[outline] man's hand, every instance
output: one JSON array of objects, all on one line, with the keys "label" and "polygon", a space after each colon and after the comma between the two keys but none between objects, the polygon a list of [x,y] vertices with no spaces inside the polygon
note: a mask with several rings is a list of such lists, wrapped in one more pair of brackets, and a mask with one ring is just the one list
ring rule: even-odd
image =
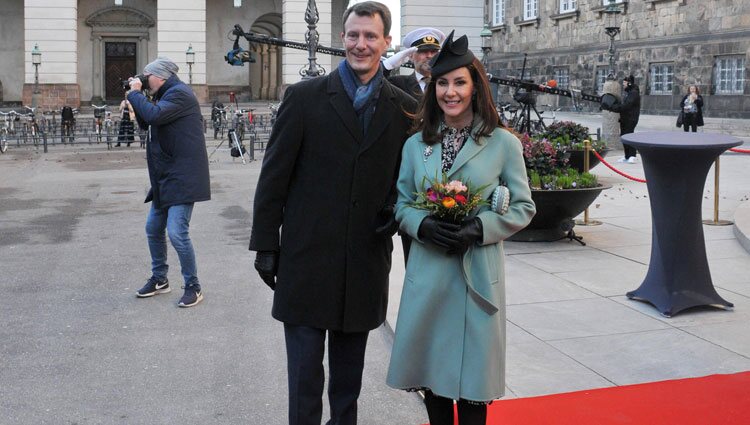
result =
[{"label": "man's hand", "polygon": [[375,230],[376,235],[390,238],[398,229],[399,225],[395,218],[394,207],[391,205],[387,205],[379,212],[378,217],[382,220],[383,224],[377,227]]},{"label": "man's hand", "polygon": [[411,47],[396,53],[390,57],[385,59],[383,62],[385,69],[390,70],[395,69],[399,67],[403,64],[410,60],[411,54],[417,52],[417,47]]},{"label": "man's hand", "polygon": [[139,78],[135,78],[131,77],[128,81],[131,90],[137,91],[141,91],[142,87],[142,83]]},{"label": "man's hand", "polygon": [[276,284],[276,275],[278,270],[279,252],[277,251],[257,251],[254,266],[259,275],[266,284],[274,291]]}]

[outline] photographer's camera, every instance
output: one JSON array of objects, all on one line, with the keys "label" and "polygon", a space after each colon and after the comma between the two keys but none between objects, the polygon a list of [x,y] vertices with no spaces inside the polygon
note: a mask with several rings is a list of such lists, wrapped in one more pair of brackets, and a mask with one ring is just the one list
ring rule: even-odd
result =
[{"label": "photographer's camera", "polygon": [[130,90],[130,81],[133,79],[137,79],[141,82],[142,88],[141,86],[141,90],[148,90],[148,77],[147,77],[143,75],[137,75],[130,79],[126,80],[122,80],[122,86],[125,91]]}]

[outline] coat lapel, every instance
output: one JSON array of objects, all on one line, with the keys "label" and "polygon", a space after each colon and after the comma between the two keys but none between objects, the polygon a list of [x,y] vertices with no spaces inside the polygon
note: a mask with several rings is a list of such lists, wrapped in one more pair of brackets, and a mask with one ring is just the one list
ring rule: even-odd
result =
[{"label": "coat lapel", "polygon": [[452,166],[448,172],[448,177],[450,177],[458,172],[461,168],[464,165],[472,158],[481,152],[486,146],[486,141],[481,141],[478,144],[473,137],[469,137],[466,141],[463,147],[459,152]]},{"label": "coat lapel", "polygon": [[[425,175],[431,180],[436,178],[441,180],[442,172],[442,146],[439,142],[432,145],[429,145],[422,143],[421,159],[424,165]],[[426,188],[420,188],[421,191]],[[429,151],[429,155],[425,154]]]},{"label": "coat lapel", "polygon": [[349,132],[360,145],[363,139],[363,131],[360,124],[353,107],[351,99],[347,95],[340,77],[337,70],[330,74],[328,85],[329,100],[332,106]]},{"label": "coat lapel", "polygon": [[391,112],[391,108],[400,108],[400,106],[394,103],[392,99],[394,95],[391,85],[388,81],[384,79],[376,106],[374,114],[369,125],[367,134],[364,137],[364,143],[361,144],[360,153],[368,149],[381,135],[386,129],[394,116]]}]

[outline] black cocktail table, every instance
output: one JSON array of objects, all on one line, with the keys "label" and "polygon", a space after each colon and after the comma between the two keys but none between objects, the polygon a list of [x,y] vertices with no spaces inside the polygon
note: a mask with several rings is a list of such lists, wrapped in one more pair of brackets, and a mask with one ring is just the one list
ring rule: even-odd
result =
[{"label": "black cocktail table", "polygon": [[743,144],[740,139],[726,134],[671,132],[640,132],[623,135],[621,140],[638,149],[642,159],[652,211],[652,246],[649,268],[646,276],[639,288],[626,294],[628,298],[646,301],[655,306],[663,316],[669,317],[687,308],[709,305],[726,309],[734,305],[720,297],[713,286],[707,259],[702,224],[702,195],[707,174],[715,158],[727,149]]}]

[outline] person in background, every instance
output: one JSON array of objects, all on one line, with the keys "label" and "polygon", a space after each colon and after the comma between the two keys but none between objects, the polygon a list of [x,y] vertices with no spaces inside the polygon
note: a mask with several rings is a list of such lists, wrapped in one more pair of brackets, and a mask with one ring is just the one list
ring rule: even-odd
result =
[{"label": "person in background", "polygon": [[697,132],[697,127],[704,125],[702,110],[703,104],[703,99],[697,86],[695,85],[690,85],[688,93],[683,98],[680,104],[683,115],[683,128],[685,132],[691,131],[693,132]]},{"label": "person in background", "polygon": [[209,167],[200,106],[192,89],[177,77],[178,66],[168,58],[160,57],[144,67],[143,74],[147,79],[148,89],[153,96],[153,102],[140,91],[144,88],[140,78],[131,78],[127,99],[135,112],[140,127],[147,130],[146,156],[151,187],[145,202],[152,202],[145,227],[151,259],[152,275],[143,287],[136,292],[137,297],[144,298],[171,291],[167,277],[167,248],[165,230],[179,258],[184,284],[184,293],[178,303],[178,307],[193,307],[205,298],[198,279],[195,253],[189,234],[189,229],[194,203],[211,199]]},{"label": "person in background", "polygon": [[[454,41],[452,32],[432,62],[432,77],[416,115],[415,128],[418,132],[408,139],[403,149],[398,185],[396,216],[402,230],[413,238],[400,305],[387,380],[389,386],[410,391],[424,390],[426,407],[431,425],[452,425],[456,400],[460,425],[485,425],[488,403],[505,395],[505,310],[503,253],[503,240],[525,227],[536,213],[527,178],[521,143],[514,134],[501,126],[484,68],[468,48],[468,40],[465,35]],[[418,192],[424,192],[435,177],[446,173],[448,179],[469,182],[476,187],[484,187],[481,198],[491,200],[498,189],[508,190],[509,195],[489,205],[482,205],[460,224],[447,223],[414,206]]]},{"label": "person in background", "polygon": [[126,141],[129,148],[134,139],[134,126],[135,114],[132,107],[126,97],[121,103],[119,108],[120,114],[120,121],[118,133],[118,142],[115,147],[120,147],[121,142]]},{"label": "person in background", "polygon": [[397,227],[393,213],[396,196],[395,188],[402,146],[407,138],[416,101],[384,79],[381,58],[390,43],[391,14],[387,7],[380,2],[366,1],[351,6],[344,13],[341,37],[346,56],[336,69],[325,76],[299,82],[286,89],[267,147],[255,193],[249,250],[256,251],[255,267],[263,281],[274,290],[272,316],[283,323],[287,356],[290,425],[320,425],[323,409],[322,399],[325,379],[323,360],[328,345],[328,399],[330,407],[330,424],[353,425],[357,423],[357,405],[361,388],[368,331],[380,326],[385,320],[393,236]]},{"label": "person in background", "polygon": [[384,61],[384,68],[389,69],[397,69],[400,65],[409,60],[414,64],[414,71],[410,74],[389,76],[389,81],[418,100],[422,97],[431,75],[429,62],[438,52],[445,37],[443,32],[434,28],[425,27],[416,29],[406,34],[403,40],[403,46],[409,46],[408,48],[395,54]]},{"label": "person in background", "polygon": [[[640,113],[640,94],[638,86],[635,82],[635,77],[631,74],[623,79],[622,83],[623,89],[623,96],[621,101],[614,102],[610,107],[611,112],[616,112],[620,114],[620,135],[633,133],[638,122]],[[623,142],[624,152],[624,157],[617,162],[634,164],[636,161],[637,152],[635,148]]]}]

